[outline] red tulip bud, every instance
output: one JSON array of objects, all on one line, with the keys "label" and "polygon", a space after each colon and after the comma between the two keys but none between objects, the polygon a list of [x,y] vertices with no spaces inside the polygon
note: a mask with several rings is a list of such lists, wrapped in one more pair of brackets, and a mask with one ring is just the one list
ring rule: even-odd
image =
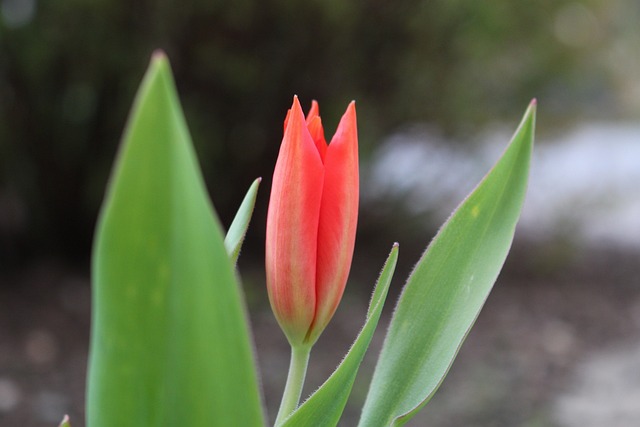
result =
[{"label": "red tulip bud", "polygon": [[355,103],[350,103],[330,144],[326,143],[316,101],[305,118],[297,97],[294,97],[293,104],[285,120],[285,131],[274,173],[267,220],[266,259],[267,285],[271,306],[280,325],[292,345],[312,345],[332,318],[342,296],[352,261],[357,221],[359,190],[357,135]]}]

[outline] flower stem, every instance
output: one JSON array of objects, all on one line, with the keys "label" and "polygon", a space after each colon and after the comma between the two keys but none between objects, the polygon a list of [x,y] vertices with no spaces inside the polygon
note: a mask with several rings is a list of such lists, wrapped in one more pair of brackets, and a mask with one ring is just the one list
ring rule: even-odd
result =
[{"label": "flower stem", "polygon": [[290,366],[286,383],[281,403],[276,420],[275,425],[277,426],[281,424],[298,406],[306,374],[311,347],[309,346],[292,346]]}]

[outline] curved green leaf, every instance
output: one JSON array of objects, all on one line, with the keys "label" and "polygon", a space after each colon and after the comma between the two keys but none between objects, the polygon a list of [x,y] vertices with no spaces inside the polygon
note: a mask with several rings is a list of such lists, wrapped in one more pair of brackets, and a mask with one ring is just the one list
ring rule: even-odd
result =
[{"label": "curved green leaf", "polygon": [[135,101],[97,227],[92,266],[93,312],[87,400],[87,427],[224,426],[258,426],[264,423],[247,323],[233,266],[225,249],[222,229],[210,203],[179,102],[168,61],[163,54],[155,54]]},{"label": "curved green leaf", "polygon": [[510,247],[525,195],[534,136],[535,100],[529,107],[511,143],[501,158],[479,185],[455,211],[431,243],[411,274],[399,300],[374,373],[359,425],[364,426],[395,426],[404,424],[431,398],[443,380],[495,282]]},{"label": "curved green leaf", "polygon": [[285,421],[281,426],[294,427],[329,427],[337,425],[345,406],[364,355],[369,345],[378,322],[396,265],[398,253],[398,244],[395,243],[387,259],[377,282],[369,307],[365,324],[344,359],[334,372],[320,388],[294,412]]},{"label": "curved green leaf", "polygon": [[261,178],[257,178],[251,185],[240,206],[228,231],[224,241],[226,249],[234,265],[237,263],[241,247],[247,231],[252,215],[255,204],[257,193]]}]

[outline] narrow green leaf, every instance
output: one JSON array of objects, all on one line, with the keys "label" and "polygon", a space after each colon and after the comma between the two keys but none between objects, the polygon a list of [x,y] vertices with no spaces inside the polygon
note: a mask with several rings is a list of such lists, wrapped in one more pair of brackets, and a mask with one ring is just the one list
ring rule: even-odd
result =
[{"label": "narrow green leaf", "polygon": [[87,399],[87,427],[226,426],[260,426],[264,423],[247,322],[234,269],[224,246],[222,229],[210,203],[180,105],[167,58],[162,54],[155,54],[136,98],[99,220],[92,259],[93,312]]},{"label": "narrow green leaf", "polygon": [[431,243],[411,274],[396,307],[372,380],[359,425],[368,427],[379,426],[402,425],[429,401],[443,380],[463,342],[479,313],[497,277],[507,255],[525,196],[534,135],[535,100],[529,107],[512,141],[501,158],[479,185],[457,209],[445,224]]},{"label": "narrow green leaf", "polygon": [[237,263],[238,256],[251,219],[257,195],[258,188],[262,178],[257,178],[252,184],[244,198],[228,231],[224,242],[227,251],[234,265]]},{"label": "narrow green leaf", "polygon": [[387,259],[377,282],[369,307],[365,323],[351,348],[341,363],[334,372],[321,387],[304,402],[282,425],[290,427],[328,427],[337,425],[345,406],[350,393],[360,365],[372,338],[379,319],[395,268],[398,254],[398,244],[395,243]]}]

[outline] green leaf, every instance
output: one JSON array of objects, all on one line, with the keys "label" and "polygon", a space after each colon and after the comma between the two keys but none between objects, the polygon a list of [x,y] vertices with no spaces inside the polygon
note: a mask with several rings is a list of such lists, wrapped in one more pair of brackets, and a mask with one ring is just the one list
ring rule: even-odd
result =
[{"label": "green leaf", "polygon": [[257,178],[252,184],[244,198],[228,231],[224,242],[227,251],[231,259],[233,264],[236,264],[244,238],[246,234],[255,204],[258,188],[262,178]]},{"label": "green leaf", "polygon": [[431,243],[411,274],[398,302],[372,380],[359,425],[368,427],[375,426],[403,425],[429,401],[443,380],[463,342],[479,313],[497,277],[509,250],[526,191],[534,135],[535,100],[529,107],[511,143],[501,158],[479,185],[455,211]]},{"label": "green leaf", "polygon": [[357,337],[351,348],[341,363],[324,384],[289,417],[285,421],[282,425],[290,427],[327,427],[337,425],[345,406],[350,393],[360,365],[372,338],[379,319],[395,268],[398,254],[398,244],[395,243],[386,261],[375,288],[369,307],[366,320],[364,326]]},{"label": "green leaf", "polygon": [[262,409],[247,322],[233,265],[224,246],[222,229],[208,197],[177,95],[169,64],[164,54],[158,53],[153,58],[135,101],[97,227],[92,264],[93,312],[87,399],[87,427],[224,426],[264,426]]}]

